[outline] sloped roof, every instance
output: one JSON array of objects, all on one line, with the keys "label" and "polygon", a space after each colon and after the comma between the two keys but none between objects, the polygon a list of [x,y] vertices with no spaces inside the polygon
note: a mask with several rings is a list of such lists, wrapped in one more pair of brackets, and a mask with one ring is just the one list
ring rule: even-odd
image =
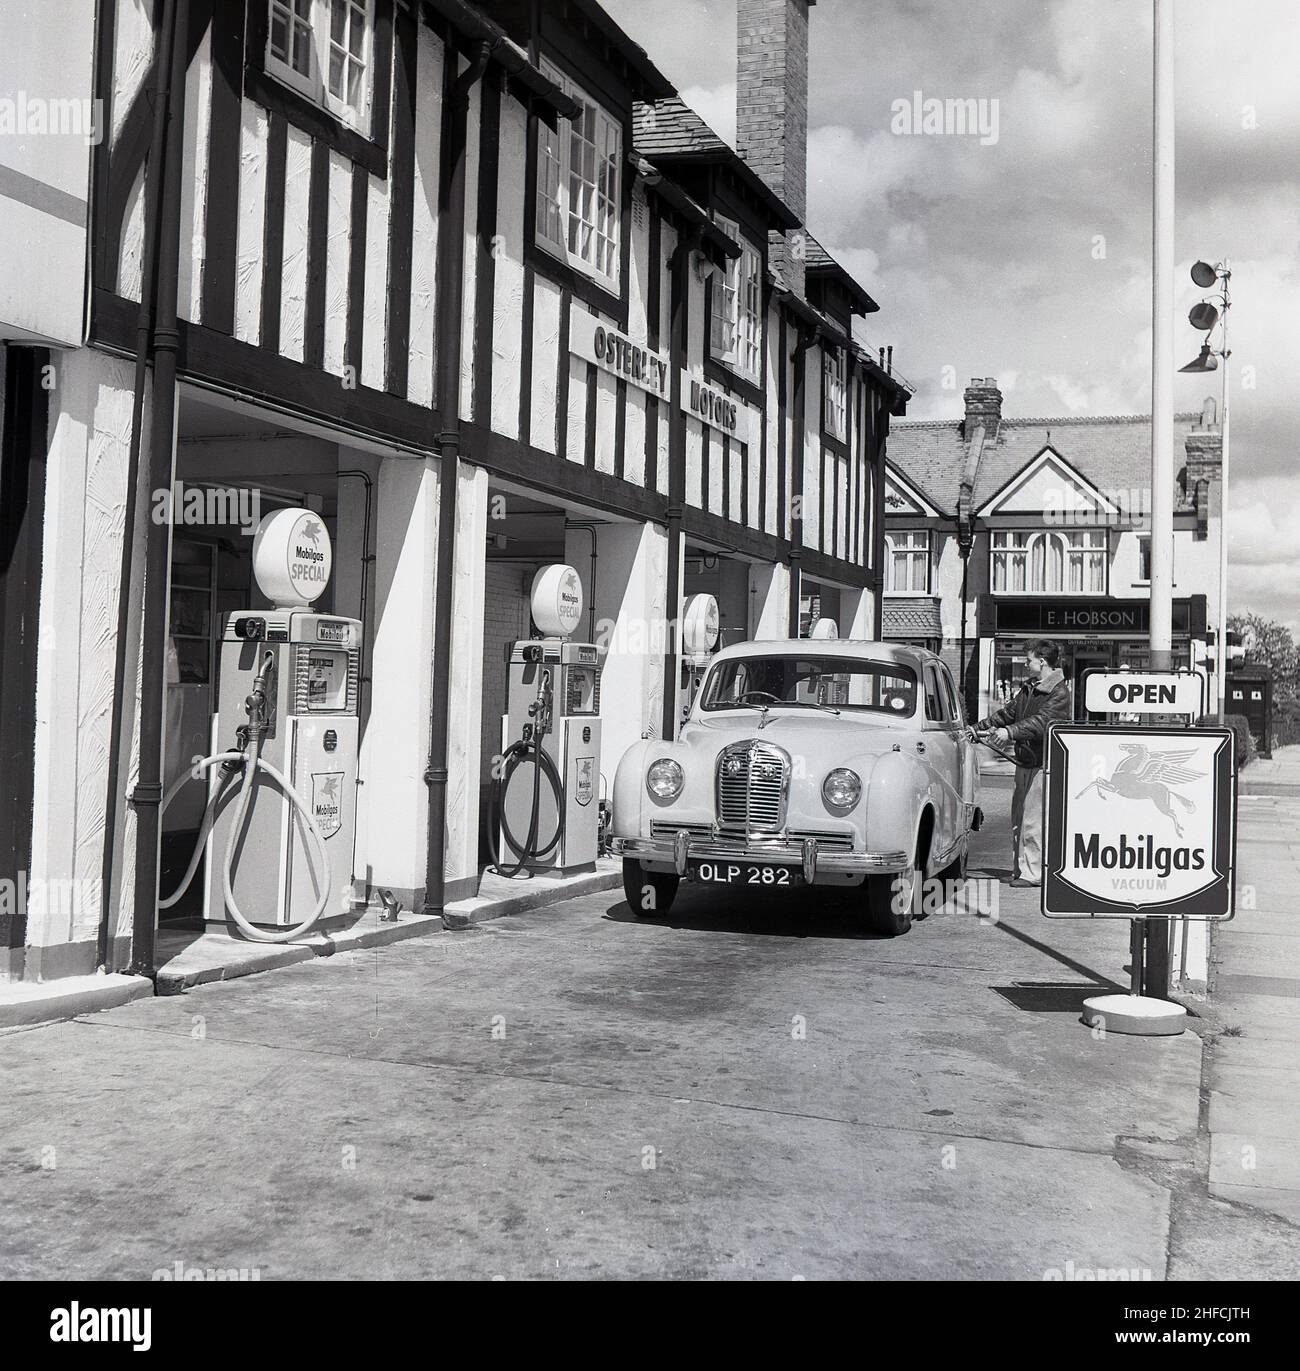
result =
[{"label": "sloped roof", "polygon": [[829,253],[812,234],[805,229],[804,234],[806,240],[805,271],[809,274],[820,273],[833,276],[853,301],[858,311],[863,314],[873,313],[879,311],[879,306],[859,283]]},{"label": "sloped roof", "polygon": [[882,631],[886,638],[894,636],[939,638],[943,637],[939,599],[929,596],[907,597],[885,596],[882,606]]},{"label": "sloped roof", "polygon": [[794,214],[740,154],[713,131],[679,96],[674,95],[651,102],[637,101],[634,106],[633,141],[635,149],[656,164],[670,166],[675,162],[723,162],[769,210],[772,222],[788,229],[798,227],[799,221]]},{"label": "sloped roof", "polygon": [[[1049,445],[1094,486],[1109,493],[1124,512],[1131,513],[1137,499],[1126,492],[1140,492],[1149,487],[1151,466],[1150,415],[1002,419],[996,439],[986,440],[973,491],[974,508],[979,509],[1006,486]],[[888,461],[944,513],[955,516],[966,451],[961,421],[898,421],[891,424],[887,447]],[[1197,413],[1175,414],[1175,443],[1178,454],[1185,452],[1185,440],[1201,416]],[[1185,493],[1176,471],[1175,511],[1191,511],[1195,509],[1194,492]],[[1180,471],[1186,459],[1176,461]]]}]

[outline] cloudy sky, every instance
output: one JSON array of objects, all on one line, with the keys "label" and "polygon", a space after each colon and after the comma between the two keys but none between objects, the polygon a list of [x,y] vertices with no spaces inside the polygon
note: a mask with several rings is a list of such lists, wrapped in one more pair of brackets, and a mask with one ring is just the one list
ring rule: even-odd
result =
[{"label": "cloudy sky", "polygon": [[[860,330],[865,342],[894,345],[895,364],[918,389],[910,417],[959,417],[961,390],[971,376],[998,376],[1009,416],[1144,413],[1150,409],[1150,237],[1151,5],[1143,0],[821,0],[811,12],[809,217],[811,229],[882,305]],[[1201,295],[1186,273],[1195,258],[1228,259],[1232,277],[1232,604],[1281,619],[1300,633],[1300,140],[1300,6],[1293,0],[1178,0],[1176,19],[1179,362],[1195,356],[1201,337],[1180,321]],[[735,0],[604,0],[606,7],[722,137],[735,138]],[[998,101],[997,142],[970,137],[902,136],[891,131],[893,103],[922,95]],[[1177,377],[1176,407],[1192,411],[1221,385],[1218,375]]]}]

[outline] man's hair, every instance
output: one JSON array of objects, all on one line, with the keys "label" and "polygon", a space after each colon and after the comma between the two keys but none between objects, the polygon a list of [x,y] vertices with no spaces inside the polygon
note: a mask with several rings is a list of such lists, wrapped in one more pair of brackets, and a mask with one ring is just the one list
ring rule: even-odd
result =
[{"label": "man's hair", "polygon": [[1060,645],[1054,640],[1045,638],[1032,641],[1027,645],[1027,654],[1037,655],[1045,660],[1050,668],[1058,668],[1061,652]]}]

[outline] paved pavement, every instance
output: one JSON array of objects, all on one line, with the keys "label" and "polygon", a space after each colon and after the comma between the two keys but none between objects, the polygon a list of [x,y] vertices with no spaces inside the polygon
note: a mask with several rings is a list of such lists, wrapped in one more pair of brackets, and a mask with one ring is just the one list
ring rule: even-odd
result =
[{"label": "paved pavement", "polygon": [[1300,1062],[1295,1049],[1300,1040],[1300,927],[1297,923],[1297,893],[1300,889],[1300,745],[1276,749],[1273,758],[1253,764],[1242,775],[1239,811],[1237,914],[1220,932],[1213,995],[1222,1030],[1210,1043],[1207,1066],[1211,1193],[1259,1209],[1300,1227]]},{"label": "paved pavement", "polygon": [[[1100,985],[1126,985],[1127,925],[1043,920],[1032,892],[1000,888],[996,922],[948,907],[892,942],[865,933],[850,900],[809,893],[728,898],[688,889],[666,920],[638,921],[614,894],[597,894],[470,929],[354,952],[0,1037],[8,1107],[0,1157],[0,1276],[137,1278],[183,1266],[260,1273],[261,1277],[940,1277],[1041,1279],[1050,1272],[1125,1272],[1141,1279],[1300,1274],[1300,1232],[1287,1220],[1208,1188],[1214,1098],[1202,1073],[1202,1039],[1095,1038],[1078,1020],[1081,999]],[[1006,871],[1008,785],[990,780],[974,875]]]}]

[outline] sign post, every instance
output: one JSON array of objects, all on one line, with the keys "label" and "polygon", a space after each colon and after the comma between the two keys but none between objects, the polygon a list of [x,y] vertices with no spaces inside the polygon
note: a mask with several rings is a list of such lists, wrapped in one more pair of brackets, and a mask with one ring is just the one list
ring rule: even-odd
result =
[{"label": "sign post", "polygon": [[[1229,729],[1055,724],[1049,727],[1045,751],[1043,915],[1050,918],[1126,918],[1133,922],[1132,993],[1092,997],[1084,1003],[1084,1022],[1121,1032],[1149,1035],[1177,1034],[1184,1030],[1186,1010],[1168,1000],[1142,995],[1143,921],[1185,918],[1223,921],[1232,917],[1234,895],[1236,782],[1233,733]],[[1157,692],[1147,712],[1166,711],[1169,703]],[[1140,695],[1128,704],[1142,706]]]}]

